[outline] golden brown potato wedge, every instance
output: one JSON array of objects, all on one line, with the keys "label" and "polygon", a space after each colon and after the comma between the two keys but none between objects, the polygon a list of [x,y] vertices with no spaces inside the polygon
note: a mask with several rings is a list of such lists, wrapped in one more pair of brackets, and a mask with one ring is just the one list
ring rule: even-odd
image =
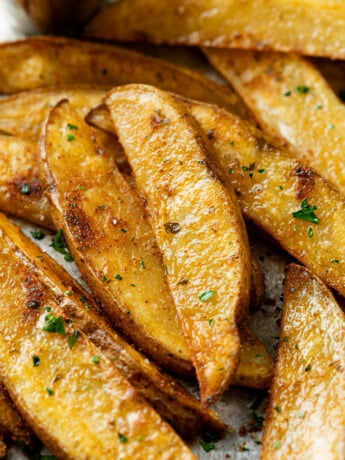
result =
[{"label": "golden brown potato wedge", "polygon": [[249,51],[233,50],[214,50],[210,49],[205,51],[212,64],[225,76],[241,95],[259,122],[263,130],[273,137],[276,143],[288,148],[298,159],[311,167],[345,194],[345,161],[344,157],[345,141],[345,107],[338,99],[317,69],[308,61],[298,56],[278,53],[257,53]]},{"label": "golden brown potato wedge", "polygon": [[173,431],[141,397],[106,356],[76,326],[72,317],[66,317],[60,305],[84,304],[68,292],[62,295],[58,286],[46,283],[47,276],[35,265],[35,261],[23,258],[11,236],[13,226],[4,215],[0,215],[2,237],[0,241],[0,262],[2,269],[0,281],[1,297],[0,352],[1,374],[5,385],[15,403],[37,434],[53,453],[62,458],[140,458],[144,455],[150,458],[165,458],[195,458]]},{"label": "golden brown potato wedge", "polygon": [[29,446],[33,445],[34,436],[31,429],[24,421],[14,406],[8,395],[6,390],[2,383],[0,383],[0,430],[6,438],[10,438],[12,441],[19,442],[25,445]]},{"label": "golden brown potato wedge", "polygon": [[270,399],[263,440],[262,460],[291,459],[322,459],[343,460],[345,451],[345,382],[344,378],[345,360],[345,315],[326,286],[308,270],[301,266],[291,264],[288,268],[285,283],[281,336]]},{"label": "golden brown potato wedge", "polygon": [[237,324],[246,314],[249,299],[250,273],[249,245],[242,217],[233,192],[227,192],[213,171],[208,165],[208,146],[199,127],[181,104],[175,102],[170,94],[146,85],[128,85],[111,91],[105,99],[117,133],[134,173],[138,189],[145,196],[158,245],[161,250],[171,291],[174,299],[181,326],[190,349],[204,403],[211,402],[225,390],[233,378],[239,360],[240,346]]},{"label": "golden brown potato wedge", "polygon": [[325,1],[321,0],[291,2],[291,0],[260,0],[239,2],[238,0],[171,0],[167,3],[156,0],[121,0],[105,7],[86,27],[85,34],[89,37],[128,42],[130,41],[207,46],[223,48],[271,49],[285,52],[294,51],[299,53],[345,59],[345,6],[342,0]]},{"label": "golden brown potato wedge", "polygon": [[227,108],[237,114],[245,115],[247,110],[241,100],[231,89],[217,84],[198,73],[182,67],[126,49],[110,45],[88,42],[56,37],[41,36],[0,45],[0,93],[13,93],[47,86],[77,84],[118,85],[135,82],[148,83],[180,94],[184,96],[213,103]]},{"label": "golden brown potato wedge", "polygon": [[39,171],[37,151],[37,144],[33,142],[10,136],[0,135],[0,209],[5,212],[31,221],[37,224],[52,228],[53,226],[47,200],[43,195],[39,175]]},{"label": "golden brown potato wedge", "polygon": [[[254,223],[297,259],[309,267],[321,278],[345,297],[345,209],[345,199],[329,183],[278,148],[274,147],[263,133],[246,122],[222,109],[209,105],[176,97],[183,102],[198,122],[214,147],[213,153],[226,184],[235,188],[242,211],[247,220]],[[99,107],[87,117],[89,121],[94,120],[96,124],[110,132],[114,129],[108,114],[103,107]],[[301,215],[309,219],[321,221],[317,224],[291,215],[297,212]],[[310,213],[314,213],[317,219],[313,217]],[[311,210],[314,205],[317,209]]]},{"label": "golden brown potato wedge", "polygon": [[190,373],[192,369],[189,352],[180,328],[173,299],[170,293],[164,270],[153,234],[146,220],[142,202],[117,169],[110,149],[105,148],[82,118],[65,102],[53,109],[45,126],[41,146],[41,155],[43,159],[43,178],[52,205],[51,209],[56,228],[62,228],[73,257],[91,289],[102,302],[112,321],[139,347],[161,364],[177,372]]},{"label": "golden brown potato wedge", "polygon": [[[186,391],[176,380],[160,371],[156,366],[119,336],[101,313],[99,306],[93,299],[66,271],[29,239],[22,234],[19,228],[4,218],[2,220],[5,225],[0,227],[9,237],[15,246],[16,252],[26,262],[28,271],[38,270],[45,284],[55,290],[64,300],[60,305],[66,318],[72,320],[76,328],[84,333],[107,357],[119,371],[161,415],[165,419],[172,423],[177,431],[185,437],[189,438],[201,431],[220,432],[225,429],[224,424],[217,419],[213,413],[202,408],[199,402]],[[253,375],[248,378],[252,379],[259,374],[260,364],[266,360],[254,360],[255,346],[250,347],[251,360],[254,365]],[[243,347],[249,349],[251,333],[245,327],[241,333],[241,337],[246,345]],[[265,378],[273,368],[268,360],[269,366],[263,375],[262,384],[263,389]],[[239,375],[239,380],[243,381],[243,375]],[[69,302],[70,298],[79,302]]]},{"label": "golden brown potato wedge", "polygon": [[36,141],[39,139],[41,128],[49,110],[58,103],[61,99],[68,99],[72,107],[83,117],[88,113],[91,108],[100,103],[106,92],[107,87],[102,88],[85,85],[79,85],[77,86],[40,88],[35,90],[27,91],[8,97],[0,99],[0,131],[4,133],[27,138]]}]

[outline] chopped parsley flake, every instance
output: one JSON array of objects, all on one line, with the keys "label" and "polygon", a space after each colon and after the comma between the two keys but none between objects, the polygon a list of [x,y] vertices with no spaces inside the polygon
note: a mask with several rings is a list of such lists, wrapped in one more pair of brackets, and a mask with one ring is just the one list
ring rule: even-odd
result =
[{"label": "chopped parsley flake", "polygon": [[114,276],[114,279],[121,280],[124,278],[119,274],[118,274]]},{"label": "chopped parsley flake", "polygon": [[309,227],[308,230],[308,235],[311,239],[312,238],[314,234],[313,231],[312,227]]},{"label": "chopped parsley flake", "polygon": [[34,231],[30,232],[33,238],[37,240],[41,240],[45,237],[45,233],[44,232],[39,230],[40,231]]},{"label": "chopped parsley flake", "polygon": [[199,299],[202,301],[208,301],[212,296],[216,294],[217,291],[208,290],[203,292],[199,295]]},{"label": "chopped parsley flake", "polygon": [[47,387],[46,390],[49,396],[55,395],[54,394],[54,392],[51,388]]},{"label": "chopped parsley flake", "polygon": [[80,332],[77,330],[75,330],[68,338],[68,345],[70,349],[72,349],[76,343],[78,339],[80,336]]},{"label": "chopped parsley flake", "polygon": [[24,194],[25,195],[29,195],[30,193],[30,188],[28,184],[23,184],[20,189],[20,193]]},{"label": "chopped parsley flake", "polygon": [[66,140],[70,142],[76,139],[74,138],[77,137],[73,134],[67,134],[66,139],[68,139]]},{"label": "chopped parsley flake", "polygon": [[101,279],[102,282],[106,282],[107,280],[106,276],[103,275]]},{"label": "chopped parsley flake", "polygon": [[234,169],[230,168],[229,170],[229,174],[234,174]]},{"label": "chopped parsley flake", "polygon": [[120,433],[118,433],[118,437],[121,443],[127,443],[128,441],[128,437]]},{"label": "chopped parsley flake", "polygon": [[305,372],[307,372],[311,370],[311,366],[309,363],[305,368]]},{"label": "chopped parsley flake", "polygon": [[274,409],[279,413],[281,413],[282,412],[280,407],[279,406],[275,406]]},{"label": "chopped parsley flake", "polygon": [[212,442],[210,442],[200,441],[200,445],[203,449],[205,452],[209,452],[215,448],[215,444]]},{"label": "chopped parsley flake", "polygon": [[287,97],[291,96],[292,92],[291,91],[287,91],[283,94],[286,98]]},{"label": "chopped parsley flake", "polygon": [[301,86],[297,86],[296,89],[297,92],[303,94],[309,93],[310,92],[310,88],[306,86],[302,85]]},{"label": "chopped parsley flake", "polygon": [[334,263],[339,263],[339,260],[337,259],[332,259],[331,262]]},{"label": "chopped parsley flake", "polygon": [[212,317],[208,322],[209,326],[212,327],[214,323],[214,319]]},{"label": "chopped parsley flake", "polygon": [[49,313],[45,316],[42,330],[48,332],[60,334],[65,334],[64,322],[61,316],[57,317],[52,313]]},{"label": "chopped parsley flake", "polygon": [[280,441],[276,441],[274,444],[274,449],[276,449],[280,448],[281,444],[281,442]]},{"label": "chopped parsley flake", "polygon": [[146,269],[147,267],[146,268],[145,264],[143,260],[140,260],[140,264],[142,268]]},{"label": "chopped parsley flake", "polygon": [[33,367],[38,367],[40,364],[40,359],[37,355],[33,355],[32,358],[33,363]]},{"label": "chopped parsley flake", "polygon": [[50,245],[55,251],[60,253],[64,255],[64,260],[68,262],[74,261],[73,260],[73,258],[69,252],[66,248],[66,244],[63,236],[63,232],[62,229],[59,229],[55,236],[51,245]]},{"label": "chopped parsley flake", "polygon": [[309,204],[307,199],[304,199],[301,204],[301,209],[292,213],[293,217],[311,222],[315,224],[319,224],[320,220],[315,214],[314,212],[317,208],[316,205],[312,206]]},{"label": "chopped parsley flake", "polygon": [[262,174],[263,174],[267,171],[264,169],[259,169],[258,172]]},{"label": "chopped parsley flake", "polygon": [[70,130],[78,130],[78,126],[68,123],[67,126]]},{"label": "chopped parsley flake", "polygon": [[95,364],[99,364],[100,362],[100,357],[98,356],[93,356],[91,360],[92,363]]}]

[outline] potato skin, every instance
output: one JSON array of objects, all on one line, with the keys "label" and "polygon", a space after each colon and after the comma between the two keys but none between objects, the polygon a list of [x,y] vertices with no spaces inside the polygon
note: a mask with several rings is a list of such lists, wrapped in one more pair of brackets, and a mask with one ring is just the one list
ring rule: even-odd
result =
[{"label": "potato skin", "polygon": [[[0,281],[1,297],[0,371],[1,377],[12,399],[37,434],[53,453],[62,458],[70,459],[79,458],[140,458],[144,455],[150,458],[195,458],[174,432],[140,396],[105,355],[76,326],[72,318],[65,317],[63,305],[79,304],[79,308],[86,308],[73,292],[61,292],[61,288],[55,284],[53,273],[49,282],[49,265],[43,270],[35,264],[35,260],[24,257],[11,237],[22,239],[24,245],[27,238],[1,214],[0,262],[2,269]],[[63,322],[63,331],[44,330],[49,313]],[[71,346],[69,338],[78,329],[77,341]],[[33,365],[33,356],[39,357],[39,365]],[[123,442],[120,434],[126,436],[127,442]],[[50,313],[45,309],[50,306]]]},{"label": "potato skin", "polygon": [[110,45],[50,36],[38,36],[14,42],[0,44],[0,92],[7,94],[48,86],[56,86],[79,84],[108,85],[113,86],[136,82],[151,84],[166,90],[175,92],[184,96],[220,105],[240,115],[246,116],[248,112],[241,100],[229,87],[222,87],[198,73],[182,67],[126,49]]},{"label": "potato skin", "polygon": [[209,403],[219,396],[229,385],[237,367],[240,351],[237,323],[246,316],[249,298],[250,274],[249,246],[243,220],[233,192],[227,192],[209,165],[208,145],[200,129],[181,104],[176,103],[170,94],[146,85],[128,85],[111,91],[105,100],[117,133],[134,173],[138,189],[147,200],[147,208],[159,248],[162,253],[163,261],[167,268],[167,277],[183,331],[191,352],[199,383],[202,400]]},{"label": "potato skin", "polygon": [[343,459],[345,448],[345,382],[344,378],[345,358],[345,315],[326,286],[308,270],[292,263],[287,270],[285,284],[281,334],[270,397],[270,403],[264,429],[262,460],[316,458],[339,460]]},{"label": "potato skin", "polygon": [[211,62],[237,90],[247,104],[263,130],[278,144],[289,150],[292,156],[313,169],[319,174],[331,182],[341,193],[345,194],[345,162],[343,153],[345,144],[345,106],[336,96],[318,70],[307,60],[299,56],[271,52],[261,54],[250,51],[234,50],[206,50],[206,54]]},{"label": "potato skin", "polygon": [[240,48],[264,50],[274,50],[319,56],[324,56],[341,59],[345,58],[344,32],[345,28],[345,7],[342,1],[326,2],[322,0],[313,0],[312,5],[308,2],[292,2],[288,0],[256,0],[240,2],[236,0],[171,0],[167,3],[156,0],[121,0],[107,6],[98,13],[85,28],[84,34],[88,37],[127,42],[143,42],[192,45],[220,48]]}]

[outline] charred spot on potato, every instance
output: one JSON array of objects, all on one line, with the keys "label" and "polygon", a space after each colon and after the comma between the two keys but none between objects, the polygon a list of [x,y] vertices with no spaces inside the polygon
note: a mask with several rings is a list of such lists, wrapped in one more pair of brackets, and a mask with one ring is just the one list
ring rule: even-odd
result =
[{"label": "charred spot on potato", "polygon": [[82,209],[78,207],[74,207],[67,210],[65,215],[66,221],[68,225],[71,229],[73,233],[78,240],[83,242],[84,246],[88,242],[93,245],[94,245],[96,237],[90,226],[88,222],[88,218],[87,217]]},{"label": "charred spot on potato", "polygon": [[168,234],[169,233],[175,234],[179,232],[181,228],[179,223],[175,222],[168,222],[164,224],[165,230]]},{"label": "charred spot on potato", "polygon": [[215,129],[213,128],[209,130],[208,129],[207,136],[209,140],[214,140],[215,136]]},{"label": "charred spot on potato", "polygon": [[297,179],[295,183],[295,190],[297,199],[301,200],[305,199],[309,195],[313,188],[315,183],[314,179],[314,175],[313,171],[301,165],[297,165],[293,172]]},{"label": "charred spot on potato", "polygon": [[26,196],[31,195],[29,196],[35,195],[33,196],[38,197],[42,196],[42,190],[40,182],[38,178],[34,177],[31,178],[31,179],[26,176],[19,176],[13,179],[12,184],[14,187],[21,195]]}]

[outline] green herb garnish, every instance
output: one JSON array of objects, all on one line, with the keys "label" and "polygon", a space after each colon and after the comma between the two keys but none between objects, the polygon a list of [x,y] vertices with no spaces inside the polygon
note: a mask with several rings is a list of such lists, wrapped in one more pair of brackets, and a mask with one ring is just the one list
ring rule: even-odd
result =
[{"label": "green herb garnish", "polygon": [[315,214],[314,212],[317,208],[316,205],[312,206],[309,204],[307,199],[304,199],[301,204],[301,209],[292,213],[293,217],[297,218],[311,222],[315,224],[319,224],[320,220]]},{"label": "green herb garnish", "polygon": [[40,231],[34,231],[30,232],[33,238],[37,240],[41,240],[45,237],[45,233],[44,232],[39,230]]},{"label": "green herb garnish", "polygon": [[57,317],[52,313],[49,313],[45,316],[42,330],[48,332],[60,334],[65,334],[64,322],[61,316]]},{"label": "green herb garnish", "polygon": [[69,252],[66,248],[66,244],[63,236],[63,232],[62,229],[59,229],[55,236],[51,245],[50,246],[57,252],[64,255],[64,257],[65,261],[69,262],[73,261],[73,258]]},{"label": "green herb garnish", "polygon": [[216,294],[217,291],[208,290],[203,292],[199,295],[199,299],[202,301],[208,301],[212,296]]},{"label": "green herb garnish", "polygon": [[77,330],[75,330],[68,338],[68,345],[70,349],[72,349],[76,343],[80,336],[80,332]]}]

